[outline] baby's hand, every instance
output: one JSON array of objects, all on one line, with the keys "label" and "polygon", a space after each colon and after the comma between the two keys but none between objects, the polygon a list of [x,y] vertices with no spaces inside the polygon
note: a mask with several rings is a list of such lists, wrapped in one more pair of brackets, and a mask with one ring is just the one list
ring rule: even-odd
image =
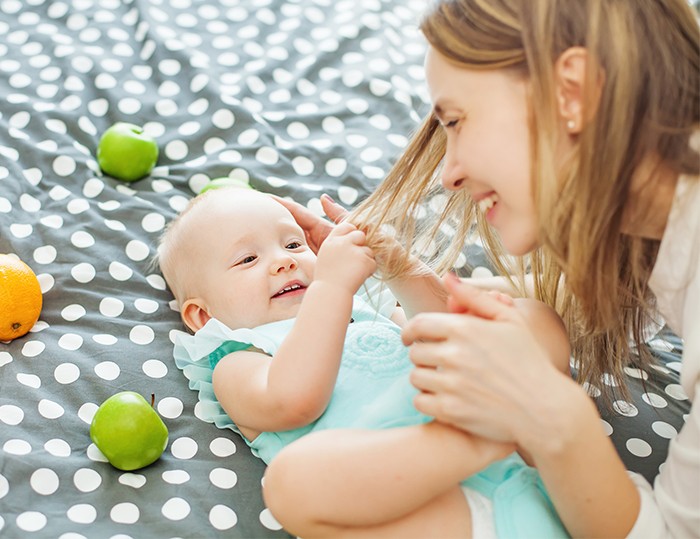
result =
[{"label": "baby's hand", "polygon": [[344,287],[354,294],[368,277],[372,275],[376,269],[376,263],[371,249],[365,245],[366,238],[365,233],[359,230],[353,225],[346,222],[342,222],[334,228],[322,244],[318,254],[314,280],[327,282]]}]

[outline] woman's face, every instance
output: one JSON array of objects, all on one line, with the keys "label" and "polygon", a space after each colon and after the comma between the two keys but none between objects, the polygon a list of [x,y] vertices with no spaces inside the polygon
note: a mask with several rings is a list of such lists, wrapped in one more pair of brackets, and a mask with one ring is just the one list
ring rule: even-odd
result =
[{"label": "woman's face", "polygon": [[443,166],[442,185],[449,190],[467,189],[491,226],[497,231],[506,250],[512,255],[523,255],[537,247],[537,221],[530,181],[530,153],[527,97],[528,89],[526,81],[505,70],[467,70],[452,63],[443,55],[430,46],[425,63],[427,81],[434,112],[445,130],[447,145]]}]

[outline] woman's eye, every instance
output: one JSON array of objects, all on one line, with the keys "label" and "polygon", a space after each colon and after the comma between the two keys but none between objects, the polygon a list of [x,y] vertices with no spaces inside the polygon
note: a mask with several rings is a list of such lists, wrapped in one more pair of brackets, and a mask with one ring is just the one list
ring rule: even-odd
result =
[{"label": "woman's eye", "polygon": [[457,125],[458,121],[456,120],[452,120],[448,121],[443,124],[446,129],[454,128]]}]

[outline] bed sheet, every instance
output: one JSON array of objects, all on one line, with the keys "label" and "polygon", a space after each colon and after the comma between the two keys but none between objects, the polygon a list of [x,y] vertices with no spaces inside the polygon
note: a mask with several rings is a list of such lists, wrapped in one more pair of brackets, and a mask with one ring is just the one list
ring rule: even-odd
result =
[{"label": "bed sheet", "polygon": [[[40,320],[27,336],[0,346],[0,534],[4,537],[240,537],[288,537],[262,503],[261,482],[264,466],[235,434],[199,420],[197,397],[172,361],[171,331],[182,328],[170,294],[153,260],[158,239],[166,224],[212,177],[239,177],[260,190],[288,196],[320,212],[319,195],[325,191],[350,208],[379,183],[427,109],[422,66],[424,44],[416,28],[423,1],[367,0],[1,0],[0,11],[0,252],[16,254],[37,272],[45,301]],[[123,389],[156,396],[156,407],[171,432],[166,452],[154,465],[127,474],[112,468],[89,440],[89,424],[100,402]],[[668,439],[680,426],[687,404],[672,383],[679,351],[662,338],[661,347],[669,347],[672,391],[636,405],[637,414],[625,408],[606,424],[629,465],[653,477],[665,453]],[[162,153],[151,176],[130,185],[100,173],[95,157],[99,135],[117,120],[143,125],[157,140]],[[634,425],[649,409],[668,426],[629,438],[617,422]],[[478,246],[470,246],[463,259],[488,272]]]}]

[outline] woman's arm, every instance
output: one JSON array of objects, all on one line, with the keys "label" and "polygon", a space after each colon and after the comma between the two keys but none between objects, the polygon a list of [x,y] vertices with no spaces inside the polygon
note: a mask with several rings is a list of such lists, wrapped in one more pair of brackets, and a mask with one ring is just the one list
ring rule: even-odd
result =
[{"label": "woman's arm", "polygon": [[291,429],[308,424],[319,417],[327,406],[334,388],[342,354],[344,338],[352,311],[353,295],[359,287],[373,272],[376,266],[371,252],[364,244],[364,233],[346,223],[335,228],[324,244],[318,259],[313,281],[307,289],[292,329],[272,359],[261,360],[260,355],[253,352],[236,352],[221,360],[215,369],[213,377],[214,391],[223,408],[240,428],[259,432]]}]

